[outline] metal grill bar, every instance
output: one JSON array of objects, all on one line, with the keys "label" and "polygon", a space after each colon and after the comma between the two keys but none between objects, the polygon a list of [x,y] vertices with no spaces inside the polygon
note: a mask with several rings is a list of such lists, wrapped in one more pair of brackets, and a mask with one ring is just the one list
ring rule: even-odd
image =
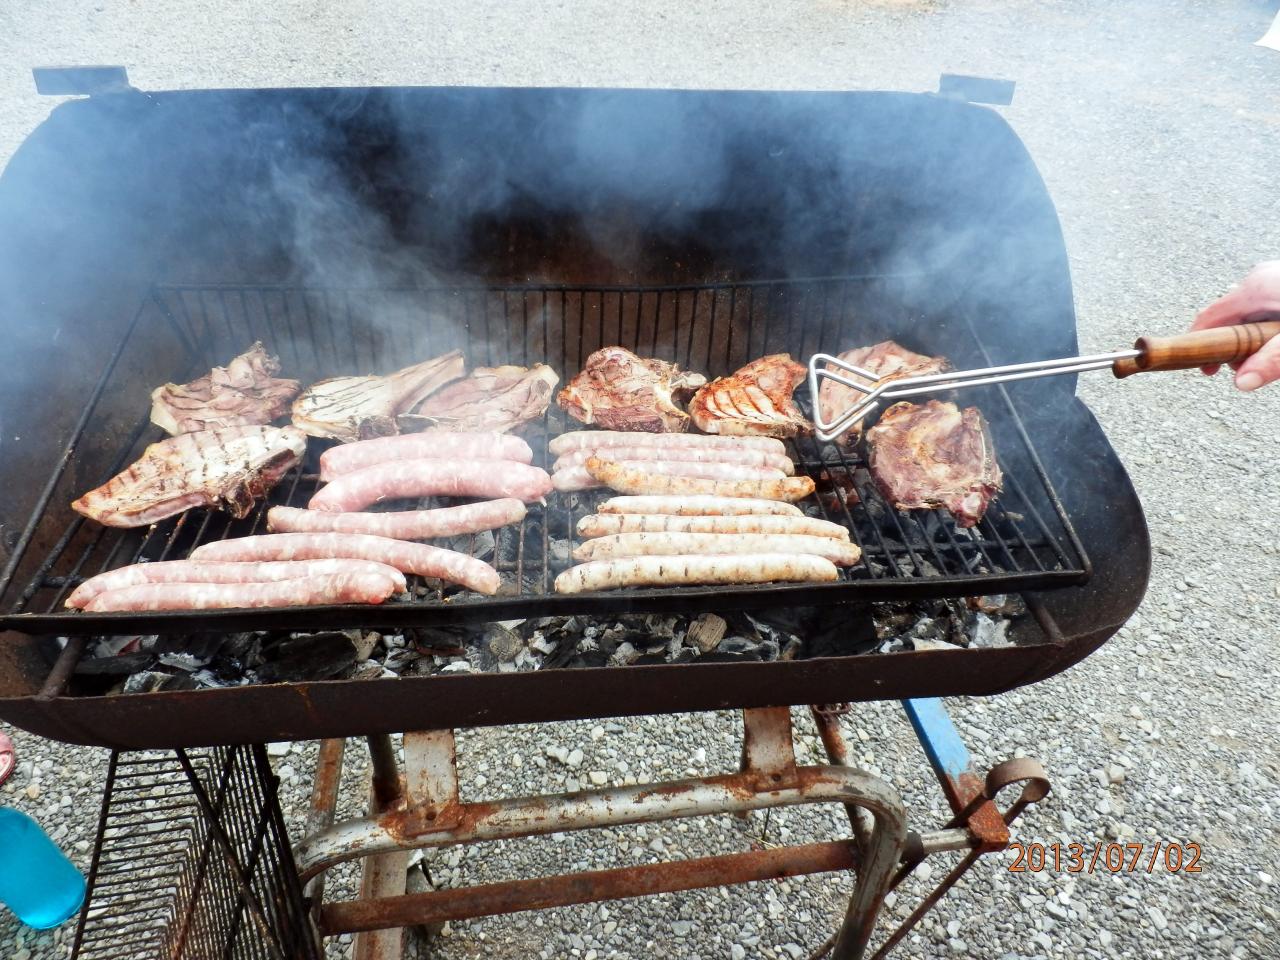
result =
[{"label": "metal grill bar", "polygon": [[[145,529],[107,532],[77,517],[70,521],[8,607],[0,626],[32,632],[111,633],[365,626],[387,627],[573,613],[706,610],[1004,593],[1079,584],[1089,575],[1089,561],[1008,394],[996,386],[978,397],[998,437],[1006,490],[979,526],[965,532],[943,511],[900,513],[883,500],[858,452],[806,438],[791,445],[798,472],[815,477],[820,493],[805,509],[847,528],[867,558],[831,584],[731,588],[672,588],[558,596],[552,587],[575,543],[575,524],[607,495],[599,491],[552,495],[545,506],[534,505],[520,525],[452,546],[473,551],[491,541],[504,586],[497,597],[485,598],[418,581],[412,601],[394,601],[375,608],[347,606],[305,610],[83,615],[61,610],[66,594],[86,576],[132,561],[183,558],[200,543],[263,532],[267,508],[274,504],[304,505],[318,484],[314,456],[290,474],[242,521],[209,511],[192,511]],[[147,349],[151,324],[177,329],[184,351],[172,368],[198,373],[260,339],[292,366],[287,373],[305,381],[345,373],[380,372],[457,347],[474,363],[547,362],[565,377],[577,372],[588,352],[615,343],[719,376],[763,351],[844,347],[852,321],[868,313],[866,279],[824,278],[802,281],[581,288],[563,285],[364,290],[253,285],[207,285],[158,288],[116,353],[117,359]],[[549,465],[549,438],[579,426],[554,408],[526,433],[540,465]],[[117,472],[149,434],[145,416],[134,422],[129,445],[101,480]],[[975,334],[953,347],[968,355],[983,350]],[[91,425],[104,384],[93,395],[82,421]],[[963,326],[948,335],[966,337]]]}]

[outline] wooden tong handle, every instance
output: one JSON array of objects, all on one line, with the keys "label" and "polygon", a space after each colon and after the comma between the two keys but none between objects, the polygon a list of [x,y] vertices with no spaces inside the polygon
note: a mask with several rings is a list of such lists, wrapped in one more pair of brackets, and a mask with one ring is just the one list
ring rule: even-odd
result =
[{"label": "wooden tong handle", "polygon": [[1138,357],[1115,361],[1113,371],[1117,379],[1141,372],[1189,369],[1211,364],[1232,363],[1241,361],[1252,355],[1271,339],[1280,335],[1280,320],[1269,321],[1245,323],[1186,333],[1170,337],[1142,337],[1136,341],[1134,347],[1142,352]]}]

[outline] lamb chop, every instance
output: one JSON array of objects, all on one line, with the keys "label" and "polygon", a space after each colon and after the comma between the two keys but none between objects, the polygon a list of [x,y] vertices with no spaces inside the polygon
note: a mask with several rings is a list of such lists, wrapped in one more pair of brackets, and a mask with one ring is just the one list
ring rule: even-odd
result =
[{"label": "lamb chop", "polygon": [[334,378],[312,384],[292,404],[292,418],[294,425],[310,436],[332,438],[346,442],[380,436],[394,435],[399,432],[396,417],[409,411],[442,386],[463,376],[465,366],[461,351],[453,351],[442,356],[408,367],[386,376],[351,376]]},{"label": "lamb chop", "polygon": [[[915,353],[888,339],[872,346],[853,349],[839,355],[839,359],[875,374],[875,379],[867,384],[870,388],[883,382],[944,372],[952,367],[945,357],[934,357]],[[818,401],[823,420],[829,422],[860,400],[863,395],[857,391],[829,379],[822,379]],[[862,433],[863,425],[860,418],[836,441],[845,446],[851,445]]]},{"label": "lamb chop", "polygon": [[729,376],[717,379],[700,390],[690,403],[690,414],[697,427],[707,433],[734,436],[765,436],[784,438],[810,434],[812,426],[796,406],[793,399],[794,389],[806,378],[807,368],[786,354],[774,354],[753,361]]},{"label": "lamb chop", "polygon": [[397,423],[402,431],[494,432],[505,433],[540,417],[545,413],[559,379],[554,370],[545,364],[535,364],[532,368],[510,365],[491,368],[477,368],[467,377],[456,381],[427,397],[414,413],[400,416]]},{"label": "lamb chop", "polygon": [[692,392],[706,383],[706,378],[700,374],[680,370],[675,364],[655,359],[643,359],[618,345],[597,350],[587,358],[583,370],[559,392],[557,403],[578,421],[612,430],[658,433],[686,431],[689,421],[688,414],[678,405],[677,398],[681,392]]},{"label": "lamb chop", "polygon": [[255,342],[248,350],[234,358],[224,367],[214,367],[209,374],[184,385],[168,383],[156,388],[151,395],[153,401],[151,421],[171,435],[219,427],[266,424],[287,414],[290,400],[299,392],[300,384],[297,380],[274,378],[280,367],[278,358],[267,354],[262,342]]},{"label": "lamb chop", "polygon": [[898,403],[885,410],[878,423],[867,431],[868,459],[873,478],[885,497],[899,510],[947,508],[961,528],[973,527],[982,519],[992,499],[1001,491],[1002,477],[986,422],[976,406],[959,410],[954,403],[932,400],[924,404]]},{"label": "lamb chop", "polygon": [[242,425],[186,433],[149,445],[139,460],[102,486],[74,501],[72,509],[105,525],[117,527],[144,526],[197,506],[220,506],[238,519],[248,514],[256,498],[263,496],[305,455],[306,437],[298,428]]}]

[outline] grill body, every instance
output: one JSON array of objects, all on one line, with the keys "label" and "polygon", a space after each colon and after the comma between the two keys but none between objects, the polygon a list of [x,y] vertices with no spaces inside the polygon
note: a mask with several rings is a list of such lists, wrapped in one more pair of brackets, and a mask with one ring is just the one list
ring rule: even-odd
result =
[{"label": "grill body", "polygon": [[[71,576],[127,561],[130,551],[155,559],[232,531],[221,518],[192,518],[131,539],[76,527],[65,505],[148,441],[144,415],[151,386],[205,370],[261,336],[295,377],[382,371],[461,345],[473,364],[546,360],[569,377],[593,348],[619,342],[718,376],[765,352],[837,351],[888,337],[967,367],[1071,353],[1076,347],[1069,274],[1054,208],[1024,147],[1000,117],[988,109],[923,95],[579,90],[375,90],[116,93],[62,105],[22,148],[0,182],[0,232],[11,242],[0,261],[0,297],[19,323],[12,348],[22,361],[4,410],[36,423],[0,470],[13,496],[4,520],[11,551],[5,625],[29,631],[0,646],[0,715],[57,739],[131,747],[212,744],[736,706],[997,692],[1061,671],[1107,639],[1135,609],[1145,588],[1150,551],[1140,505],[1117,457],[1067,378],[967,396],[988,414],[1011,487],[973,547],[936,517],[869,519],[875,495],[861,478],[866,518],[847,521],[884,574],[821,588],[741,592],[729,605],[772,606],[1030,590],[1037,625],[1007,649],[822,657],[790,663],[698,664],[306,684],[108,698],[80,696],[49,668],[56,648],[47,635],[86,628],[52,616]],[[422,605],[425,618],[491,619],[555,612],[550,518],[518,535],[518,595],[484,607]],[[708,591],[640,591],[575,601],[584,612],[714,608]],[[92,628],[120,632],[313,625],[288,612],[246,620],[181,617],[118,620]],[[408,622],[389,609],[327,613],[324,626]],[[796,453],[809,472],[851,470],[851,464],[824,462],[816,447]],[[861,608],[828,606],[825,616],[856,620]],[[276,494],[301,497],[301,479]]]}]

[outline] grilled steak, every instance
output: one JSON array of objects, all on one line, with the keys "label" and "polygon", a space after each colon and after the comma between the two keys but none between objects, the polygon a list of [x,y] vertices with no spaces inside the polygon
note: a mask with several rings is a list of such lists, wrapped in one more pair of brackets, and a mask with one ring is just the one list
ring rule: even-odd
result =
[{"label": "grilled steak", "polygon": [[478,432],[506,433],[544,415],[560,377],[546,364],[537,364],[532,368],[510,365],[491,368],[478,368],[469,375],[428,396],[414,413],[399,417],[400,430],[407,432],[419,431]]},{"label": "grilled steak", "polygon": [[589,356],[582,371],[561,390],[557,399],[558,404],[575,419],[587,424],[596,424],[609,430],[672,433],[687,430],[689,417],[676,401],[679,393],[692,391],[706,384],[706,379],[700,374],[680,370],[676,365],[655,359],[644,359],[621,347],[613,346],[599,350]]},{"label": "grilled steak", "polygon": [[248,513],[256,498],[266,493],[305,454],[306,436],[294,427],[234,426],[181,434],[148,446],[139,460],[100,487],[82,496],[71,505],[76,511],[103,524],[118,527],[144,526],[196,506],[220,506],[239,519]]},{"label": "grilled steak", "polygon": [[320,381],[308,387],[292,404],[293,425],[312,436],[337,439],[346,442],[372,437],[393,435],[399,432],[396,417],[412,409],[439,388],[463,375],[465,367],[461,351],[454,352],[408,367],[386,376],[346,376]]},{"label": "grilled steak", "polygon": [[151,421],[171,435],[226,426],[267,424],[289,413],[289,401],[298,393],[300,386],[297,380],[273,378],[280,368],[277,358],[267,354],[261,342],[255,342],[248,350],[233,359],[224,367],[214,367],[209,374],[184,385],[167,383],[152,392]]},{"label": "grilled steak", "polygon": [[[841,360],[874,374],[874,379],[866,383],[869,388],[885,382],[945,372],[951,368],[947,358],[922,355],[906,349],[893,341],[883,341],[872,346],[853,349],[839,355]],[[853,389],[825,378],[820,384],[818,401],[823,420],[828,422],[857,403],[864,395]],[[842,445],[852,444],[862,433],[861,418],[850,425],[838,440]],[[837,371],[853,379],[853,375],[845,371]]]},{"label": "grilled steak", "polygon": [[884,412],[878,423],[867,431],[868,456],[871,473],[882,492],[899,510],[948,508],[960,527],[972,527],[981,520],[991,500],[1000,492],[1002,478],[986,423],[976,406],[960,410],[954,403],[931,400],[925,404],[897,403]]},{"label": "grilled steak", "polygon": [[782,438],[811,433],[812,427],[796,406],[792,396],[796,387],[806,378],[807,367],[792,360],[789,354],[774,354],[751,362],[728,377],[719,378],[699,390],[690,403],[690,414],[696,426],[707,433],[734,436],[764,436]]}]

